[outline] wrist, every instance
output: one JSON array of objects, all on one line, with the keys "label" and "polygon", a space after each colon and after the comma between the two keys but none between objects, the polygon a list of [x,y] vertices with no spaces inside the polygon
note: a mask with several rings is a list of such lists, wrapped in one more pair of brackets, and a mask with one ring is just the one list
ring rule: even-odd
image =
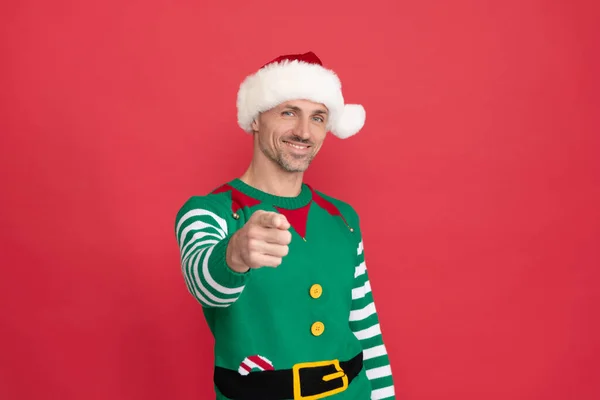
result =
[{"label": "wrist", "polygon": [[239,252],[235,251],[237,247],[237,232],[231,238],[227,247],[226,252],[226,265],[232,270],[237,273],[244,273],[248,272],[250,268],[244,264],[239,256]]}]

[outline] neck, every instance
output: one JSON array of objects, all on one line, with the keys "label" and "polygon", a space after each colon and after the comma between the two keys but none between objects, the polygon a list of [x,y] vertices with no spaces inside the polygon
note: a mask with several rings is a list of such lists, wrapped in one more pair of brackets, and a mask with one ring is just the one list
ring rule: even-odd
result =
[{"label": "neck", "polygon": [[303,172],[288,172],[283,170],[274,162],[264,157],[254,157],[247,170],[239,179],[245,183],[262,191],[276,196],[287,197],[295,197],[299,195],[301,191],[303,179]]}]

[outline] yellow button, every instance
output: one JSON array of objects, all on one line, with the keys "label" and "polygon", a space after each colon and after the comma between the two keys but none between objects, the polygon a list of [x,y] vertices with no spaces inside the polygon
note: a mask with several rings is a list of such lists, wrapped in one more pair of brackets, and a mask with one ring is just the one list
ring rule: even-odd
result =
[{"label": "yellow button", "polygon": [[317,284],[315,284],[311,286],[310,291],[310,296],[315,299],[320,297],[322,293],[322,289],[321,285]]},{"label": "yellow button", "polygon": [[315,336],[320,336],[324,331],[324,324],[321,322],[316,322],[312,324],[311,329],[311,333]]}]

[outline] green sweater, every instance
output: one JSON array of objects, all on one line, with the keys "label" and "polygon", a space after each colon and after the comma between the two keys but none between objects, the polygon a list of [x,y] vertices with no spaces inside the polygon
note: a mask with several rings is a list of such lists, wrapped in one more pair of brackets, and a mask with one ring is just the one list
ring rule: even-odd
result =
[{"label": "green sweater", "polygon": [[[235,178],[207,195],[190,197],[176,215],[176,237],[180,251],[182,271],[188,290],[202,306],[207,323],[215,339],[215,366],[231,369],[243,374],[268,369],[290,369],[297,363],[338,359],[347,360],[362,352],[365,366],[346,390],[331,397],[338,399],[395,399],[391,368],[384,343],[369,281],[358,215],[350,205],[315,190],[304,183],[298,197],[278,197],[258,190]],[[241,228],[256,210],[276,211],[286,216],[291,225],[292,238],[288,254],[277,268],[252,269],[245,273],[237,273],[226,265],[226,251],[231,235]],[[215,386],[218,400],[225,398]]]}]

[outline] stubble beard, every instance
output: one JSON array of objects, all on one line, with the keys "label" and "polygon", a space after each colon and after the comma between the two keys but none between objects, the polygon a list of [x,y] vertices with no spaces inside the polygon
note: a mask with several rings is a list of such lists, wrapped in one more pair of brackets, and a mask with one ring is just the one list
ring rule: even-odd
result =
[{"label": "stubble beard", "polygon": [[314,158],[314,154],[309,155],[296,158],[292,155],[287,154],[281,149],[275,152],[271,151],[268,148],[261,146],[262,151],[269,159],[277,164],[282,169],[287,172],[305,172],[308,168]]}]

